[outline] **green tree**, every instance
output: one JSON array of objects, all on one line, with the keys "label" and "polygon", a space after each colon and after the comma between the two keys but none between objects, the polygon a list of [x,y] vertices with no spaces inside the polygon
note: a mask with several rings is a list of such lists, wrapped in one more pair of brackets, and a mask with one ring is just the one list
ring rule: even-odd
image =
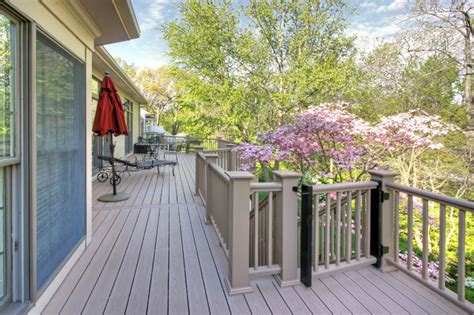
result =
[{"label": "green tree", "polygon": [[284,123],[292,113],[299,112],[314,103],[349,97],[355,90],[357,68],[353,60],[354,52],[351,39],[345,35],[345,19],[349,8],[343,0],[320,1],[274,0],[251,0],[237,9],[228,1],[206,1],[190,0],[180,4],[180,17],[164,26],[164,36],[170,49],[169,53],[175,65],[192,73],[181,82],[188,102],[193,104],[197,116],[215,133],[231,138],[246,141],[254,140],[257,132],[271,129]]}]

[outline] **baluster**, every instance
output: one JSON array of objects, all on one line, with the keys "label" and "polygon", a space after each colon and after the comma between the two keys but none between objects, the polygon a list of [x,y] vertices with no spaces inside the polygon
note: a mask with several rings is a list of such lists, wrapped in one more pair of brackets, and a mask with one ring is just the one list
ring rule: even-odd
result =
[{"label": "baluster", "polygon": [[[249,266],[252,266],[252,263],[254,259],[254,254],[253,256],[254,250],[254,241],[253,241],[255,236],[254,227],[254,222],[251,221],[251,217],[250,215],[252,211],[252,208],[254,211],[254,196],[253,192],[250,196],[250,203],[249,222],[249,233],[250,231],[249,238],[250,242],[249,243]],[[253,219],[255,220],[255,210]]]},{"label": "baluster", "polygon": [[345,202],[341,207],[341,237],[342,243],[341,241],[342,246],[341,251],[341,259],[346,259],[346,224],[347,200],[347,192]]},{"label": "baluster", "polygon": [[362,248],[360,252],[361,252],[361,255],[365,255],[365,239],[366,233],[365,235],[366,223],[366,210],[367,212],[366,203],[366,195],[362,191],[360,192],[361,196],[361,215],[360,213],[361,219],[361,244]]},{"label": "baluster", "polygon": [[319,251],[319,236],[320,230],[319,226],[320,222],[319,213],[319,196],[317,193],[315,196],[314,202],[315,212],[314,221],[315,231],[314,256],[315,254],[314,261],[314,271],[318,271],[319,259],[320,258]]},{"label": "baluster", "polygon": [[341,213],[341,193],[337,191],[336,211],[336,265],[339,266],[340,264],[340,258],[341,250],[340,252],[341,242],[341,233],[340,229]]},{"label": "baluster", "polygon": [[412,262],[413,262],[412,255],[413,257],[413,197],[412,195],[408,195],[408,227],[407,252],[408,250],[407,259],[407,269],[411,271],[413,266]]},{"label": "baluster", "polygon": [[357,191],[357,192],[355,204],[355,230],[356,244],[355,242],[356,260],[360,260],[360,252],[361,238],[360,240],[361,232],[360,234],[361,226],[361,216],[360,212],[361,212],[360,206],[361,200],[361,190]]},{"label": "baluster", "polygon": [[326,213],[325,212],[322,216],[322,219],[320,220],[321,230],[321,262],[322,264],[325,260],[325,254],[326,250],[325,243],[325,217]]},{"label": "baluster", "polygon": [[261,237],[259,239],[259,266],[261,265],[265,265],[266,242],[266,220],[266,216],[267,212],[264,207],[263,209],[259,209],[260,216],[259,221],[259,229]]},{"label": "baluster", "polygon": [[439,274],[438,285],[439,289],[444,290],[445,288],[445,267],[446,267],[445,263],[446,241],[446,204],[440,204],[439,216],[440,218],[440,228],[439,251],[439,263],[438,261],[439,269]]},{"label": "baluster", "polygon": [[231,235],[230,234],[231,227],[230,216],[230,184],[228,181],[226,184],[226,207],[227,211],[226,212],[227,230],[227,237],[230,244],[230,239]]},{"label": "baluster", "polygon": [[365,232],[365,256],[367,259],[370,255],[370,237],[371,221],[370,216],[371,218],[371,191],[372,190],[368,189],[366,194],[367,196],[366,207],[366,211],[365,216],[366,214],[365,225],[366,225],[364,230]]},{"label": "baluster", "polygon": [[331,213],[330,206],[330,193],[327,193],[326,200],[326,223],[325,221],[326,227],[326,234],[325,255],[325,269],[329,268],[330,254],[330,238],[331,240],[330,231],[330,217],[331,219],[330,211]]},{"label": "baluster", "polygon": [[459,209],[459,216],[458,223],[459,227],[458,234],[458,300],[462,302],[466,301],[465,300],[465,231],[466,227],[465,220],[466,213],[463,209]]},{"label": "baluster", "polygon": [[396,190],[394,193],[394,203],[393,207],[394,215],[394,237],[393,235],[394,241],[394,254],[393,252],[394,257],[393,258],[395,262],[399,262],[399,198],[400,193]]},{"label": "baluster", "polygon": [[352,191],[348,191],[348,200],[346,216],[346,225],[347,223],[346,230],[346,259],[347,263],[350,263],[352,254],[351,244],[352,240]]},{"label": "baluster", "polygon": [[255,237],[254,242],[254,268],[258,270],[258,241],[259,237],[258,228],[259,219],[258,221],[259,209],[259,199],[258,192],[257,192],[255,193],[254,194],[254,230],[255,228],[254,237]]},{"label": "baluster", "polygon": [[428,222],[428,200],[424,199],[423,198],[423,203],[422,224],[422,265],[422,278],[426,280],[427,278],[428,280],[428,227],[429,229]]},{"label": "baluster", "polygon": [[335,255],[335,210],[331,209],[330,214],[331,212],[330,221],[330,242],[330,246],[331,254],[330,259],[333,260]]},{"label": "baluster", "polygon": [[269,269],[272,266],[273,262],[273,244],[272,233],[273,227],[272,229],[273,223],[273,192],[269,192],[268,198],[268,225],[267,230],[268,234],[267,247],[268,253],[267,251],[268,261],[268,265]]}]

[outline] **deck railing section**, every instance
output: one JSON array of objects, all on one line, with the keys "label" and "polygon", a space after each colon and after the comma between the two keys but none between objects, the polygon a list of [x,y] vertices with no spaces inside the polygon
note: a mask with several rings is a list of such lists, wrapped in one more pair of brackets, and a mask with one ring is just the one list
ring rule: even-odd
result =
[{"label": "deck railing section", "polygon": [[[393,183],[397,173],[383,170],[370,170],[371,181],[327,185],[303,186],[301,197],[301,219],[298,208],[298,195],[294,190],[302,176],[296,173],[274,171],[274,182],[258,183],[254,175],[248,172],[228,170],[222,168],[230,165],[231,158],[222,163],[229,155],[207,154],[198,151],[196,158],[196,191],[205,203],[206,221],[213,224],[229,261],[228,289],[231,294],[248,292],[252,290],[248,282],[251,277],[274,274],[282,286],[300,283],[297,274],[298,238],[301,234],[301,282],[311,286],[310,279],[372,264],[386,271],[396,268],[405,272],[469,312],[473,312],[474,306],[466,300],[466,217],[474,216],[474,203],[440,195]],[[451,228],[458,231],[457,246],[458,289],[456,295],[446,287],[446,255],[448,248],[448,220]],[[431,218],[428,212],[436,210],[439,217],[439,251],[437,284],[430,276],[430,250],[429,231]],[[406,257],[400,251],[400,235],[406,235],[407,245]],[[401,204],[405,205],[407,218],[402,232],[400,216],[405,214]],[[421,249],[421,264],[414,265],[417,249]],[[421,231],[416,249],[414,245],[416,228]],[[419,214],[415,214],[415,200],[421,200]],[[458,211],[448,218],[447,209]],[[298,220],[301,220],[301,232],[298,234]],[[232,152],[226,148],[218,152]]]},{"label": "deck railing section", "polygon": [[230,178],[223,169],[218,166],[215,162],[207,163],[207,189],[206,214],[206,222],[213,224],[215,230],[219,238],[222,247],[227,257],[229,256],[230,225],[229,227],[230,219],[230,215],[231,187]]},{"label": "deck railing section", "polygon": [[[277,274],[281,271],[279,265],[274,264],[274,245],[275,219],[274,212],[276,200],[275,196],[282,192],[282,185],[279,183],[250,183],[250,200],[251,204],[250,213],[250,253],[249,262],[251,275],[272,274]],[[262,202],[263,198],[266,201]]]},{"label": "deck railing section", "polygon": [[[393,183],[386,183],[385,188],[393,194],[392,206],[393,210],[393,258],[389,262],[394,266],[412,275],[422,282],[451,300],[456,299],[460,302],[465,302],[465,269],[466,263],[465,259],[466,245],[466,215],[474,213],[474,203],[453,198]],[[447,239],[447,208],[457,211],[452,217],[457,217],[457,228],[458,232],[457,249],[458,260],[457,265],[457,297],[451,292],[446,289],[446,263]],[[437,262],[430,262],[429,230],[433,223],[428,210],[438,211],[439,221],[439,253]],[[415,272],[415,261],[417,257],[414,250],[414,230],[419,228],[415,221],[416,201],[421,201],[419,209],[421,213],[421,275]],[[400,259],[400,237],[401,233],[400,222],[400,207],[406,205],[407,225],[406,233],[407,237],[407,245],[406,256],[402,254],[404,259]],[[429,276],[430,263],[436,263],[439,275],[435,275],[437,283]]]},{"label": "deck railing section", "polygon": [[251,161],[247,159],[242,158],[239,153],[232,150],[238,145],[235,143],[225,143],[221,148],[217,149],[204,149],[204,153],[209,154],[217,154],[218,158],[217,164],[222,168],[227,171],[239,171],[243,169],[243,165],[252,165],[249,171],[254,173],[256,161]]},{"label": "deck railing section", "polygon": [[313,277],[320,277],[327,274],[341,271],[341,269],[354,268],[354,266],[370,265],[375,263],[376,259],[370,255],[370,204],[371,190],[378,186],[378,182],[362,182],[325,185],[317,185],[312,187],[314,204],[313,241],[314,246],[313,269]]},{"label": "deck railing section", "polygon": [[[298,283],[297,274],[297,196],[292,190],[297,184],[301,175],[293,172],[275,172],[275,182],[265,183],[257,183],[254,175],[248,172],[236,171],[227,171],[219,166],[219,154],[206,154],[198,151],[196,155],[196,191],[201,197],[205,205],[205,222],[213,225],[229,263],[229,273],[226,283],[230,294],[246,293],[252,291],[249,281],[251,277],[275,274],[281,285],[288,285]],[[260,199],[268,195],[268,203],[265,209],[260,209]]]}]

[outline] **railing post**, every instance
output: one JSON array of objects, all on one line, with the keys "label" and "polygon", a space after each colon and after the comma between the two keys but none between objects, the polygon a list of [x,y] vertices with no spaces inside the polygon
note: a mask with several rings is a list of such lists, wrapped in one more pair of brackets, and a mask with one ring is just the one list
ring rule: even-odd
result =
[{"label": "railing post", "polygon": [[232,149],[237,146],[234,144],[227,144],[226,147],[227,149],[228,147],[229,151],[227,151],[228,157],[227,155],[227,160],[228,166],[227,164],[228,170],[229,171],[237,171],[237,153],[232,150]]},{"label": "railing post", "polygon": [[286,172],[274,171],[276,181],[282,184],[282,192],[276,194],[275,213],[276,218],[275,223],[275,261],[281,265],[281,273],[275,277],[281,287],[294,285],[299,283],[297,271],[297,257],[298,253],[297,246],[297,240],[298,230],[297,223],[298,219],[297,208],[298,200],[297,193],[293,191],[293,187],[297,186],[302,175],[294,172]]},{"label": "railing post", "polygon": [[212,210],[211,208],[212,204],[210,201],[212,197],[213,192],[212,187],[212,185],[210,181],[210,164],[213,163],[217,163],[218,157],[218,155],[214,154],[204,154],[206,163],[205,168],[205,184],[206,190],[205,194],[206,198],[205,217],[205,224],[211,224],[210,213],[211,215]]},{"label": "railing post", "polygon": [[312,186],[302,185],[301,194],[301,220],[300,255],[300,279],[303,284],[307,287],[311,287],[312,283],[312,253],[313,245],[312,241],[313,237],[313,205],[312,199],[313,191]]},{"label": "railing post", "polygon": [[253,290],[249,283],[249,262],[250,214],[250,183],[254,180],[255,176],[247,172],[239,172],[231,171],[226,173],[229,177],[230,183],[229,222],[229,241],[229,274],[225,282],[230,295],[252,292]]},{"label": "railing post", "polygon": [[221,136],[218,136],[216,137],[217,141],[217,148],[215,149],[220,149],[224,148],[224,144],[225,142],[223,140]]},{"label": "railing post", "polygon": [[394,211],[398,211],[398,209],[393,209],[393,193],[385,189],[384,183],[389,182],[394,182],[395,177],[399,174],[386,170],[370,170],[371,180],[379,183],[379,186],[371,191],[371,198],[370,202],[371,206],[371,213],[370,218],[371,222],[370,235],[370,254],[377,258],[376,266],[384,271],[392,270],[394,268],[386,264],[385,258],[389,256],[393,256],[393,217]]},{"label": "railing post", "polygon": [[[199,152],[203,152],[203,148],[201,147],[195,147],[195,185],[195,195],[199,195],[199,191],[198,185],[199,187],[199,181],[198,174],[200,174],[198,168],[198,154]],[[200,173],[203,174],[204,172]],[[202,169],[201,171],[203,171]]]}]

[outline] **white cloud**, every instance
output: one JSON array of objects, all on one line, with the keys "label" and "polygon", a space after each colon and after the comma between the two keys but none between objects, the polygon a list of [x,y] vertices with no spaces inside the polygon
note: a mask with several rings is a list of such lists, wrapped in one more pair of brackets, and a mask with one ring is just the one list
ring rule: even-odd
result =
[{"label": "white cloud", "polygon": [[395,0],[389,4],[380,6],[376,9],[376,12],[390,12],[402,9],[408,4],[408,0]]},{"label": "white cloud", "polygon": [[145,6],[144,11],[140,12],[142,16],[139,19],[140,27],[143,32],[155,29],[164,21],[166,14],[168,10],[167,8],[170,4],[170,0],[149,0],[145,2]]},{"label": "white cloud", "polygon": [[375,26],[365,22],[361,23],[353,23],[347,31],[348,35],[357,37],[356,42],[356,46],[359,50],[363,51],[368,52],[372,51],[375,47],[379,45],[383,42],[390,39],[395,35],[402,31],[402,27],[397,24],[390,24],[379,26]]},{"label": "white cloud", "polygon": [[363,1],[359,6],[361,8],[373,8],[377,7],[377,4],[373,2],[366,0],[367,1]]}]

